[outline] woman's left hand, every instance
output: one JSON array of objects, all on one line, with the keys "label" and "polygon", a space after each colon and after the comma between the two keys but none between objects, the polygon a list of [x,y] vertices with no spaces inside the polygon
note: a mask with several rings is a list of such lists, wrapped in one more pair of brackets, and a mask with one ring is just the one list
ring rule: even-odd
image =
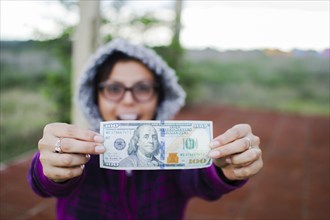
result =
[{"label": "woman's left hand", "polygon": [[249,124],[239,124],[234,126],[228,130],[224,133],[218,136],[211,141],[210,146],[211,150],[209,154],[210,158],[212,158],[214,163],[217,167],[221,168],[226,178],[230,180],[241,180],[249,178],[258,173],[263,166],[262,153],[261,149],[259,147],[260,141],[259,137],[254,135]]}]

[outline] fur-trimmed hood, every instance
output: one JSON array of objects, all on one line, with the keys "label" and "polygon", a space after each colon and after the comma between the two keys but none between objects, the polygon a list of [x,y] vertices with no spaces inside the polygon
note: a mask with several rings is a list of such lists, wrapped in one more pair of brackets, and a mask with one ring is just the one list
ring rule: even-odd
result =
[{"label": "fur-trimmed hood", "polygon": [[160,56],[150,49],[142,46],[132,44],[125,40],[121,39],[117,39],[112,41],[111,41],[98,49],[95,54],[91,56],[84,71],[83,71],[77,95],[77,101],[88,122],[90,123],[92,129],[97,131],[99,128],[99,124],[102,120],[97,106],[94,100],[94,80],[96,76],[98,67],[114,52],[118,51],[137,59],[147,66],[151,71],[160,76],[164,91],[164,100],[157,106],[156,120],[167,120],[172,119],[177,112],[182,108],[185,103],[186,94],[182,88],[178,83],[178,80],[174,70],[169,67]]}]

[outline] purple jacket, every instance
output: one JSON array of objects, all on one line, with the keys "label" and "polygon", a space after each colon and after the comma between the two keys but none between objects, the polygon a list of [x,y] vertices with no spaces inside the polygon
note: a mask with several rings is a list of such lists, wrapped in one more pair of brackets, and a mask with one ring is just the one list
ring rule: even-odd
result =
[{"label": "purple jacket", "polygon": [[95,220],[100,219],[141,219],[145,220],[150,219],[183,219],[185,208],[189,199],[196,196],[208,200],[213,200],[217,199],[222,195],[242,186],[247,181],[240,181],[235,185],[230,185],[224,182],[218,175],[216,168],[212,166],[208,168],[188,170],[134,171],[129,177],[125,171],[110,170],[99,168],[99,156],[92,156],[90,161],[86,165],[83,175],[63,183],[55,183],[44,176],[39,158],[39,152],[34,157],[28,175],[28,180],[33,190],[39,195],[45,197],[57,197],[57,218],[61,220],[64,219],[91,219]]}]

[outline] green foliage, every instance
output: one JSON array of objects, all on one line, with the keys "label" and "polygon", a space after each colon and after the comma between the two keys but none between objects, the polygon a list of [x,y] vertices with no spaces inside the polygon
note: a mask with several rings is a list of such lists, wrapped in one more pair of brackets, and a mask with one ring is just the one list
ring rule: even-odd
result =
[{"label": "green foliage", "polygon": [[300,113],[329,115],[329,103],[330,99],[329,88],[329,62],[327,58],[323,57],[261,57],[247,61],[231,59],[232,60],[218,60],[198,62],[191,62],[189,67],[195,71],[195,76],[198,81],[197,88],[199,92],[195,94],[191,100],[192,103],[202,103],[223,104],[253,108],[259,108]]},{"label": "green foliage", "polygon": [[[33,90],[38,83],[42,81],[44,73],[44,69],[49,65],[49,57],[45,51],[36,49],[36,43],[32,41],[22,42],[18,42],[2,41],[1,44],[0,75],[0,85],[1,91],[14,87],[18,87]],[[52,65],[52,68],[56,67],[56,62],[55,65]]]},{"label": "green foliage", "polygon": [[54,102],[57,111],[56,112],[56,117],[58,121],[70,123],[71,119],[71,96],[70,77],[70,72],[64,71],[60,71],[62,72],[47,72],[45,76],[46,86],[44,86],[42,90],[46,96]]},{"label": "green foliage", "polygon": [[44,78],[45,82],[45,86],[43,88],[44,94],[49,98],[53,100],[56,106],[57,112],[57,117],[59,121],[64,122],[70,123],[71,119],[71,66],[72,44],[70,38],[73,32],[73,28],[68,26],[63,32],[61,36],[56,39],[38,43],[41,48],[47,49],[60,61],[62,68],[57,71],[47,70]]},{"label": "green foliage", "polygon": [[149,31],[159,27],[168,27],[168,22],[162,19],[158,18],[156,13],[152,12],[146,12],[142,14],[138,11],[132,13],[128,16],[123,10],[125,5],[127,4],[128,0],[118,1],[108,2],[107,9],[108,13],[101,17],[101,29],[103,30],[100,37],[104,43],[116,38],[120,37],[125,38],[138,38],[145,39],[143,36]]},{"label": "green foliage", "polygon": [[38,141],[41,137],[43,126],[47,123],[54,121],[54,107],[51,101],[47,100],[44,96],[33,91],[19,88],[11,88],[1,92],[0,96],[1,102],[0,109],[1,113],[0,118],[0,127],[1,131],[0,136],[0,162],[3,162],[14,156],[33,149],[37,151],[37,145]]},{"label": "green foliage", "polygon": [[169,66],[175,70],[178,76],[179,80],[179,82],[187,93],[187,102],[190,103],[198,93],[197,87],[197,83],[199,80],[198,72],[193,68],[190,68],[193,66],[187,61],[183,61],[184,50],[182,47],[177,44],[172,44],[171,46],[167,47],[154,47],[153,49],[166,61]]},{"label": "green foliage", "polygon": [[145,30],[152,27],[153,26],[155,26],[161,23],[162,21],[154,17],[154,16],[150,14],[146,14],[138,17],[133,17],[129,23],[131,24],[129,25],[140,25],[144,27],[143,29]]},{"label": "green foliage", "polygon": [[41,73],[35,74],[33,75],[25,74],[21,72],[18,72],[17,69],[13,68],[12,66],[5,63],[0,63],[0,73],[1,71],[0,80],[0,91],[3,91],[13,87],[17,87],[29,89],[33,89],[37,83],[38,84],[41,80],[42,82],[43,74]]},{"label": "green foliage", "polygon": [[26,89],[32,91],[43,91],[47,98],[54,101],[57,112],[57,121],[70,122],[71,90],[71,45],[70,36],[73,31],[73,27],[68,27],[63,31],[62,35],[55,39],[51,40],[37,42],[29,41],[25,43],[21,42],[1,42],[1,89],[3,91],[14,88]]}]

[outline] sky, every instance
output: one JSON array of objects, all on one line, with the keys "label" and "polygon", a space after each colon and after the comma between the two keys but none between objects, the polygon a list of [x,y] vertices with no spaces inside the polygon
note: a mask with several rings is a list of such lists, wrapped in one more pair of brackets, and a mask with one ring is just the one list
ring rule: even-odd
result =
[{"label": "sky", "polygon": [[[185,48],[203,48],[208,47],[222,50],[233,49],[240,49],[245,50],[270,48],[288,51],[292,49],[309,49],[321,51],[329,47],[330,31],[329,15],[330,0],[298,1],[279,0],[275,1],[266,0],[262,1],[224,1],[218,0],[208,1],[188,0],[183,3],[181,42]],[[68,12],[56,1],[0,0],[1,18],[0,32],[1,40],[26,40],[35,38],[37,29],[50,35],[55,35],[59,28],[54,22],[54,18],[73,24],[77,23],[79,19],[76,11]],[[127,10],[150,10],[166,16],[169,11],[173,1],[143,1],[135,0],[128,3]],[[169,33],[160,32],[154,36],[160,43],[165,42],[170,38]]]}]

